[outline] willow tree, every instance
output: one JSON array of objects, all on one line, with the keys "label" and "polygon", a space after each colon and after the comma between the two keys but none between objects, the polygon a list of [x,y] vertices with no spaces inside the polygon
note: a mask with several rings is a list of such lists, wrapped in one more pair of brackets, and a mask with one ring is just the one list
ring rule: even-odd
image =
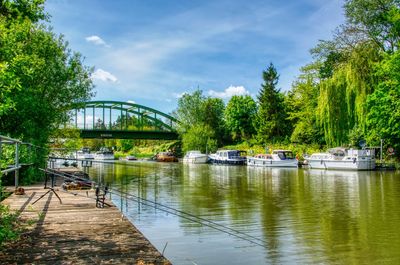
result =
[{"label": "willow tree", "polygon": [[374,73],[374,63],[379,62],[379,54],[374,46],[366,44],[358,47],[349,53],[344,61],[338,63],[335,67],[332,76],[321,81],[319,94],[317,114],[318,122],[324,129],[325,138],[328,145],[341,145],[348,142],[348,136],[354,129],[364,133],[366,132],[366,116],[368,112],[366,105],[367,96],[372,93],[375,85]]},{"label": "willow tree", "polygon": [[400,0],[346,0],[344,7],[346,22],[337,29],[332,41],[323,41],[312,51],[323,65],[320,72],[322,80],[320,84],[320,93],[318,105],[318,122],[324,129],[326,141],[330,145],[340,145],[348,142],[349,135],[357,135],[362,136],[367,134],[366,125],[366,118],[368,111],[366,103],[368,97],[378,85],[374,65],[380,62],[385,54],[391,54],[398,49],[400,38]]}]

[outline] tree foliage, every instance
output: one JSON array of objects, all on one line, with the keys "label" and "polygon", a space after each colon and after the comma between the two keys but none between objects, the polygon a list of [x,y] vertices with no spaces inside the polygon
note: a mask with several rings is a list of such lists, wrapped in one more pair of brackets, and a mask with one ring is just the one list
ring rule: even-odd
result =
[{"label": "tree foliage", "polygon": [[386,144],[396,147],[398,151],[400,147],[399,138],[400,140],[400,52],[396,51],[393,55],[387,55],[383,61],[377,66],[377,75],[380,80],[379,84],[373,93],[368,96],[367,104],[369,111],[367,118],[368,138],[369,142],[376,144],[379,144],[380,139],[384,139]]},{"label": "tree foliage", "polygon": [[68,120],[67,112],[71,107],[75,103],[87,100],[92,96],[92,82],[90,76],[92,70],[84,65],[80,55],[71,51],[62,36],[58,36],[41,24],[40,20],[47,17],[43,10],[44,1],[38,0],[1,1],[0,19],[0,130],[3,134],[42,146],[46,145],[51,134],[62,123]]},{"label": "tree foliage", "polygon": [[276,87],[278,82],[279,76],[272,62],[264,72],[263,70],[263,78],[264,82],[261,86],[261,89],[257,97],[258,101],[258,109],[256,121],[257,132],[259,140],[263,143],[272,140],[272,141],[282,139],[288,134],[288,129],[287,116],[283,102],[284,98],[279,89]]},{"label": "tree foliage", "polygon": [[6,19],[10,22],[16,20],[24,20],[26,19],[34,23],[38,22],[41,20],[47,20],[49,16],[44,12],[44,6],[45,0],[0,0],[0,16]]},{"label": "tree foliage", "polygon": [[347,20],[346,27],[353,29],[354,34],[361,35],[367,40],[371,40],[383,51],[393,52],[398,48],[400,37],[400,0],[346,0],[344,7],[345,13]]},{"label": "tree foliage", "polygon": [[382,58],[397,51],[399,43],[400,23],[399,0],[346,0],[344,7],[346,22],[337,29],[331,41],[322,41],[311,51],[316,59],[315,63],[320,65],[319,70],[318,97],[316,109],[318,126],[323,128],[325,141],[329,145],[341,145],[348,144],[358,137],[370,137],[371,131],[367,129],[368,119],[371,105],[367,105],[367,99],[379,86],[381,75],[377,75],[375,66],[381,62]]},{"label": "tree foliage", "polygon": [[254,124],[254,120],[257,113],[257,108],[256,103],[251,96],[248,95],[244,96],[233,96],[228,103],[224,113],[225,121],[227,128],[231,134],[234,140],[246,139],[250,139],[254,135],[255,131]]},{"label": "tree foliage", "polygon": [[175,116],[180,122],[178,126],[178,130],[182,138],[183,144],[183,151],[187,152],[191,148],[205,150],[207,142],[212,149],[223,142],[225,132],[224,127],[223,115],[225,106],[221,99],[206,97],[203,95],[201,90],[197,90],[191,94],[184,94],[178,101],[178,107],[174,114]]},{"label": "tree foliage", "polygon": [[319,73],[320,63],[315,63],[306,66],[301,69],[301,73],[297,80],[294,83],[291,91],[290,91],[285,99],[285,103],[288,107],[288,119],[293,123],[293,131],[290,140],[293,142],[310,144],[311,143],[324,143],[323,132],[321,128],[317,123],[317,116],[315,111],[318,105],[319,89]]},{"label": "tree foliage", "polygon": [[214,130],[210,126],[202,124],[197,124],[190,128],[186,133],[182,135],[182,148],[184,152],[192,150],[198,150],[204,153],[208,152],[208,153],[216,151],[218,146]]}]

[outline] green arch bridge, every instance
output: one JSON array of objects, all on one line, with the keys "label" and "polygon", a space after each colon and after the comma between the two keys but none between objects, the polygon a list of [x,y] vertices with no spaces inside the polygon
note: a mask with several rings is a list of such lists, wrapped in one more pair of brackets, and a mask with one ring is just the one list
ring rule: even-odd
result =
[{"label": "green arch bridge", "polygon": [[175,128],[178,122],[174,117],[154,109],[141,105],[127,102],[111,101],[93,101],[81,103],[76,107],[71,110],[72,114],[71,125],[80,130],[80,136],[83,138],[104,138],[127,139],[152,139],[173,140],[179,138]]}]

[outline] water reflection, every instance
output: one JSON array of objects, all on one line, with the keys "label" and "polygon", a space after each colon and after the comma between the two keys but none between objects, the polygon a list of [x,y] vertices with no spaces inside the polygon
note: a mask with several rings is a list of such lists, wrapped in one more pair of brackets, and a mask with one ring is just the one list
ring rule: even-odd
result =
[{"label": "water reflection", "polygon": [[[400,218],[400,176],[398,172],[354,172],[268,168],[249,168],[242,166],[209,165],[193,164],[187,165],[137,162],[111,165],[109,164],[99,165],[91,169],[91,175],[95,178],[110,184],[114,189],[123,192],[121,196],[113,196],[113,200],[146,236],[161,250],[168,244],[165,254],[175,264],[244,264],[331,263],[337,264],[360,263],[400,263],[400,255],[397,250],[400,246],[400,235],[397,228]],[[172,215],[153,207],[146,206],[131,200],[127,194],[132,194],[153,202],[164,204],[188,213],[205,218],[260,239],[264,243],[262,247],[188,220],[181,216]]]}]

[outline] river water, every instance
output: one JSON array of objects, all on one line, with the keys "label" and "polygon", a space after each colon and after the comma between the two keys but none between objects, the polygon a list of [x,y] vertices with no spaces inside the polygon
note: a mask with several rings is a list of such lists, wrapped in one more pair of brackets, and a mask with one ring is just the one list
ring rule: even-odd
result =
[{"label": "river water", "polygon": [[186,264],[360,264],[400,264],[400,171],[350,172],[300,169],[254,168],[243,166],[205,165],[186,165],[179,163],[133,162],[118,162],[108,164],[96,164],[89,170],[93,180],[108,184],[112,191],[111,198],[129,220],[175,265]]}]

